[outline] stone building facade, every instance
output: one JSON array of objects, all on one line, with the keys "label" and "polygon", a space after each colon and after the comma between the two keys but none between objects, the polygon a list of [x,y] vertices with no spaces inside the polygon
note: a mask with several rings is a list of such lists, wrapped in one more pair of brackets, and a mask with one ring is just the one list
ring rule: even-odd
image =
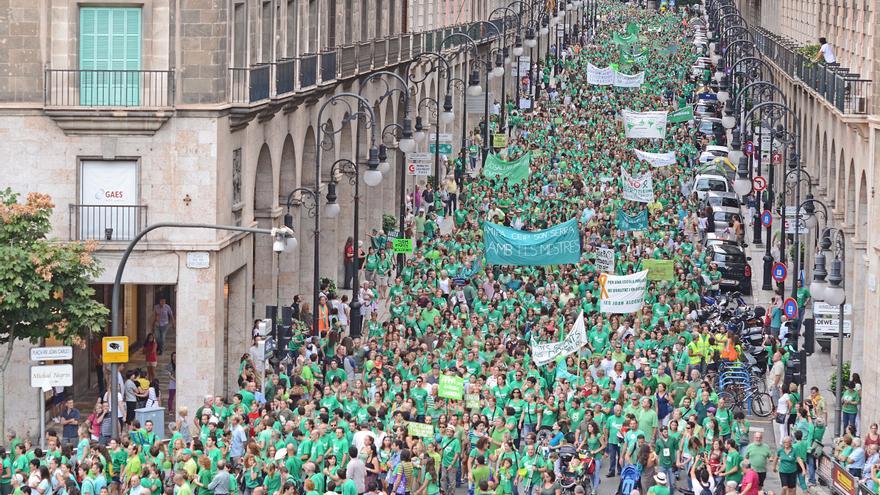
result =
[{"label": "stone building facade", "polygon": [[[361,88],[363,77],[382,69],[406,78],[410,62],[419,52],[434,50],[445,36],[487,16],[502,3],[497,0],[181,0],[119,0],[103,8],[75,0],[51,0],[38,3],[9,0],[0,25],[0,146],[6,157],[1,167],[4,185],[22,193],[38,189],[54,197],[53,236],[63,240],[99,240],[98,257],[106,268],[96,283],[98,297],[109,304],[111,283],[127,241],[146,226],[164,221],[269,227],[282,226],[289,192],[299,187],[325,188],[333,161],[354,158],[358,133],[363,161],[370,134],[348,122],[345,105],[329,105],[322,117],[335,132],[333,149],[321,153],[323,176],[316,181],[316,143],[319,138],[318,112],[333,96],[358,91],[371,103],[377,129],[402,120],[405,110],[398,96],[377,101],[389,86],[375,82]],[[252,321],[265,315],[267,305],[289,304],[296,293],[311,301],[314,252],[308,205],[295,196],[291,207],[300,247],[296,251],[273,254],[271,238],[212,230],[162,229],[149,233],[128,262],[124,275],[122,330],[136,343],[150,330],[152,308],[159,297],[168,298],[176,311],[177,404],[197,408],[203,395],[235,392],[238,358],[249,350]],[[397,214],[400,188],[411,188],[416,178],[402,173],[402,154],[390,150],[391,170],[374,189],[361,182],[360,239],[381,225],[383,213]],[[321,219],[320,275],[341,280],[343,243],[353,230],[351,186],[341,179],[338,194],[342,213],[335,220]],[[39,394],[28,386],[27,345],[18,347],[6,378],[9,396],[34,397]],[[6,424],[22,432],[36,430],[37,400],[7,401]],[[94,356],[86,349],[76,349],[76,393],[95,388]],[[448,50],[452,76],[467,81],[464,64],[469,53],[459,47]],[[416,98],[439,93],[436,71],[414,90]],[[461,140],[461,119],[440,131],[453,134],[456,151]],[[420,62],[409,68],[418,75],[430,66]],[[464,94],[454,93],[455,108],[459,110]],[[500,95],[498,78],[489,88]],[[471,113],[469,128],[481,117]]]},{"label": "stone building facade", "polygon": [[[874,0],[805,2],[798,0],[775,0],[760,2],[741,0],[736,3],[754,33],[763,32],[757,38],[772,69],[772,77],[786,95],[786,102],[800,117],[803,148],[801,162],[812,177],[813,194],[831,208],[830,223],[846,232],[846,269],[845,278],[847,303],[852,304],[853,338],[845,341],[845,361],[851,361],[853,371],[860,374],[863,386],[862,427],[876,421],[880,413],[880,361],[872,358],[880,345],[880,294],[877,287],[880,274],[880,229],[876,228],[880,211],[880,172],[876,165],[880,152],[880,64],[875,56],[880,38],[877,34],[878,1]],[[831,44],[839,66],[833,69],[841,75],[842,84],[833,92],[812,77],[811,67],[797,67],[791,54],[805,44],[818,44],[818,37],[825,37]],[[807,264],[807,279],[811,280],[812,256],[810,252]],[[809,246],[813,246],[815,234],[807,236]]]}]

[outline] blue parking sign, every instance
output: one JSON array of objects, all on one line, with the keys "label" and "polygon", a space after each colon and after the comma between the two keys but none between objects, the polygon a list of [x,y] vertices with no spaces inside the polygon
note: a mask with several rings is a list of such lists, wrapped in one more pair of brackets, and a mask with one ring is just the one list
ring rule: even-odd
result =
[{"label": "blue parking sign", "polygon": [[771,273],[773,278],[777,283],[781,283],[786,279],[787,275],[787,268],[785,264],[781,262],[775,262],[772,267]]},{"label": "blue parking sign", "polygon": [[787,318],[792,319],[796,318],[798,314],[798,305],[796,300],[790,297],[784,301],[783,306],[784,313]]}]

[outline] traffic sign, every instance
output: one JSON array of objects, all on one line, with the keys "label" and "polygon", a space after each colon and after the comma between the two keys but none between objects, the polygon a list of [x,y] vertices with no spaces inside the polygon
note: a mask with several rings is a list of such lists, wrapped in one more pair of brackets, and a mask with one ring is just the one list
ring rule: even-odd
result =
[{"label": "traffic sign", "polygon": [[129,340],[127,336],[119,336],[117,337],[104,337],[102,340],[102,359],[104,363],[125,363],[129,361]]},{"label": "traffic sign", "polygon": [[743,153],[748,156],[752,156],[754,152],[755,146],[754,148],[754,143],[751,141],[746,141],[743,146]]},{"label": "traffic sign", "polygon": [[790,297],[784,301],[783,306],[784,313],[789,319],[793,319],[797,317],[798,313],[798,308],[797,301]]},{"label": "traffic sign", "polygon": [[73,351],[71,346],[56,346],[54,347],[36,347],[30,349],[30,360],[34,361],[72,360],[73,356]]},{"label": "traffic sign", "polygon": [[785,264],[781,262],[774,262],[773,266],[771,271],[773,279],[778,283],[782,282],[786,279],[787,275],[787,268]]},{"label": "traffic sign", "polygon": [[774,152],[771,159],[773,164],[781,164],[782,162],[782,154],[778,152]]},{"label": "traffic sign", "polygon": [[753,187],[756,192],[760,192],[764,191],[767,187],[767,181],[765,177],[759,175],[754,177],[752,181],[753,183]]},{"label": "traffic sign", "polygon": [[432,153],[419,152],[417,153],[406,153],[407,169],[409,175],[420,176],[431,176]]},{"label": "traffic sign", "polygon": [[[439,153],[446,155],[452,155],[452,139],[453,137],[451,133],[439,133]],[[437,137],[434,133],[429,133],[429,152],[433,154],[435,152]]]},{"label": "traffic sign", "polygon": [[762,214],[761,215],[761,222],[764,227],[770,227],[772,224],[772,214],[770,210],[764,210]]},{"label": "traffic sign", "polygon": [[[839,315],[839,306],[833,304],[833,306],[823,302],[814,301],[813,306],[813,311],[814,315],[822,314],[823,315],[830,315],[835,316]],[[844,314],[848,316],[852,314],[852,304],[844,304]]]}]

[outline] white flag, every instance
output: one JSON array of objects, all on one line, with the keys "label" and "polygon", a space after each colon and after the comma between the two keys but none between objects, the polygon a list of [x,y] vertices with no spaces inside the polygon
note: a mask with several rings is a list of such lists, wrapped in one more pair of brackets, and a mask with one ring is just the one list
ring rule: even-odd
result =
[{"label": "white flag", "polygon": [[622,114],[626,137],[631,138],[642,138],[661,139],[665,137],[666,133],[667,115],[667,111],[639,112],[635,112],[623,109]]},{"label": "white flag", "polygon": [[531,344],[531,352],[532,358],[536,365],[541,366],[550,362],[563,355],[563,357],[576,352],[582,348],[587,342],[583,311],[581,311],[569,333],[563,341],[555,343],[538,344],[533,341]]},{"label": "white flag", "polygon": [[638,149],[633,149],[634,152],[638,158],[649,163],[654,167],[661,167],[671,165],[676,162],[676,157],[675,152],[655,153],[642,151]]},{"label": "white flag", "polygon": [[643,307],[647,282],[648,270],[644,270],[635,274],[623,276],[616,276],[603,273],[599,276],[600,294],[600,313],[629,314],[640,310]]},{"label": "white flag", "polygon": [[615,78],[615,71],[610,67],[600,68],[588,63],[587,78],[588,84],[597,85],[613,85]]},{"label": "white flag", "polygon": [[638,88],[644,83],[645,73],[643,72],[633,75],[629,75],[614,71],[614,86],[617,87]]},{"label": "white flag", "polygon": [[654,201],[653,184],[652,174],[650,172],[637,176],[632,176],[621,166],[621,175],[623,183],[623,198],[630,201],[645,203],[650,203]]}]

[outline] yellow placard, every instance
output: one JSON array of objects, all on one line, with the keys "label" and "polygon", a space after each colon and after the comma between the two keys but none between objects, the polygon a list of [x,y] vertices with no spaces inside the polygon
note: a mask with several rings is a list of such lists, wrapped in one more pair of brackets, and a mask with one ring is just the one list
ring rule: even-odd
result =
[{"label": "yellow placard", "polygon": [[503,133],[494,133],[493,136],[493,148],[505,148],[508,144],[507,139],[507,135]]},{"label": "yellow placard", "polygon": [[102,340],[102,359],[104,363],[127,363],[129,360],[129,338],[126,336],[118,336],[116,337],[104,337]]}]

